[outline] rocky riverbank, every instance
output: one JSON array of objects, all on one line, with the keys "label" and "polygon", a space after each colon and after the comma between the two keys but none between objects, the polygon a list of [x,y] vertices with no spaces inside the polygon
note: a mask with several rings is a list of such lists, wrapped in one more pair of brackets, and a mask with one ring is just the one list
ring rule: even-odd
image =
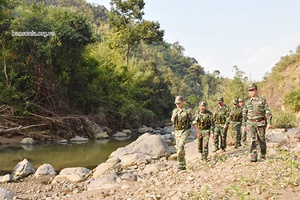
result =
[{"label": "rocky riverbank", "polygon": [[[63,174],[63,170],[56,176],[45,175],[41,176],[30,175],[11,182],[0,182],[0,199],[6,194],[11,194],[14,199],[136,199],[261,199],[300,199],[300,163],[299,159],[300,145],[300,129],[284,130],[278,129],[270,131],[267,135],[268,141],[268,152],[267,159],[254,163],[249,162],[249,148],[246,144],[237,150],[230,146],[226,152],[209,153],[209,162],[201,162],[201,154],[197,153],[196,142],[191,142],[186,145],[187,162],[188,166],[186,170],[178,172],[173,147],[168,147],[162,136],[147,133],[141,136],[138,140],[123,148],[119,149],[111,154],[111,158],[97,167],[88,174],[76,180],[67,173]],[[72,175],[78,175],[81,173],[73,170]]]}]

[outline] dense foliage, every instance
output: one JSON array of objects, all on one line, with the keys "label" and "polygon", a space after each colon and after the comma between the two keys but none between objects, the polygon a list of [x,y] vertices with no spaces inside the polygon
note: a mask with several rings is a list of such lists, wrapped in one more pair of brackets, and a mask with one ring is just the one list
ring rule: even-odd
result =
[{"label": "dense foliage", "polygon": [[[0,103],[14,107],[17,115],[26,116],[60,117],[73,115],[104,116],[105,120],[99,120],[112,128],[129,127],[136,127],[143,124],[152,126],[161,125],[169,121],[171,111],[174,106],[173,102],[176,95],[183,95],[186,99],[188,106],[196,110],[199,100],[207,100],[211,110],[216,106],[215,99],[219,96],[223,96],[226,103],[230,104],[234,98],[247,97],[246,88],[249,83],[248,79],[236,66],[232,66],[236,73],[233,80],[221,77],[217,69],[211,74],[206,72],[196,59],[184,55],[184,47],[178,42],[171,44],[164,41],[164,30],[160,30],[160,23],[143,19],[144,0],[111,1],[112,7],[110,11],[100,5],[89,4],[83,0],[55,0],[51,1],[37,0],[27,0],[17,3],[11,0],[1,0],[0,25],[0,65],[3,69],[0,78]],[[299,88],[287,93],[286,101],[296,112],[299,108],[297,100],[299,92]],[[283,78],[275,74],[270,77],[277,77],[279,85]],[[289,58],[283,58],[287,64],[294,62]],[[18,33],[29,32],[27,36],[18,36]],[[43,36],[31,35],[42,32]]]}]

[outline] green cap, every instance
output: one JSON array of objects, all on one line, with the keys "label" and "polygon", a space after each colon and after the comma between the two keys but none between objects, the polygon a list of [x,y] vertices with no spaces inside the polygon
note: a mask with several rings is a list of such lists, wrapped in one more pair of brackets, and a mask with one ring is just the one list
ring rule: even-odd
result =
[{"label": "green cap", "polygon": [[183,101],[184,101],[182,96],[176,96],[175,99],[175,104],[179,103]]},{"label": "green cap", "polygon": [[251,90],[257,90],[257,85],[253,83],[248,86],[248,91]]},{"label": "green cap", "polygon": [[204,101],[202,101],[199,103],[199,107],[206,107],[207,105],[208,104]]},{"label": "green cap", "polygon": [[238,98],[239,103],[240,102],[241,102],[245,101],[241,98]]},{"label": "green cap", "polygon": [[234,99],[232,103],[235,105],[238,104],[238,100],[236,99]]},{"label": "green cap", "polygon": [[223,97],[219,97],[218,96],[217,101],[222,101],[223,103],[223,100],[224,102]]}]

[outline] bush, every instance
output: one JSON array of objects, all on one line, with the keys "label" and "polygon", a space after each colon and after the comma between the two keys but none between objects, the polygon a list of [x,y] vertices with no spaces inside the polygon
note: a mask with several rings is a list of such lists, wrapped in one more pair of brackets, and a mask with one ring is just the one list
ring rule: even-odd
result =
[{"label": "bush", "polygon": [[278,112],[273,113],[273,127],[276,128],[290,128],[297,127],[299,124],[299,120],[295,114],[290,113],[281,111],[276,111]]}]

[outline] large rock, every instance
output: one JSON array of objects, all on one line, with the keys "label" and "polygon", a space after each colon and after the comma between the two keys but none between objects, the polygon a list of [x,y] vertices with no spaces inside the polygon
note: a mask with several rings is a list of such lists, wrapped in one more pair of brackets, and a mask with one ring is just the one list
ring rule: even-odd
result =
[{"label": "large rock", "polygon": [[163,157],[168,157],[171,153],[168,144],[158,135],[153,135],[146,133],[141,136],[135,141],[128,145],[124,147],[119,148],[111,154],[106,162],[101,164],[97,166],[93,173],[93,178],[97,179],[103,175],[108,173],[112,171],[119,172],[122,168],[126,168],[131,166],[145,164],[149,163],[153,159],[157,159]]},{"label": "large rock", "polygon": [[117,180],[120,180],[120,177],[115,173],[110,173],[112,174],[105,175],[101,177],[91,181],[87,186],[87,190],[90,191],[88,190],[105,189],[109,189],[111,187],[115,187],[114,184]]},{"label": "large rock", "polygon": [[125,147],[119,148],[108,157],[120,157],[127,154],[132,154],[137,153],[146,154],[152,157],[157,158],[164,157],[168,157],[171,153],[168,145],[160,136],[156,135],[152,135],[148,133],[146,133],[141,136],[135,141]]},{"label": "large rock", "polygon": [[286,130],[284,129],[270,129],[272,130],[267,130],[266,133],[266,141],[270,143],[276,143],[283,144],[287,144],[288,140],[288,139],[286,135]]},{"label": "large rock", "polygon": [[26,145],[34,145],[35,144],[35,140],[31,138],[26,138],[22,139],[23,140],[19,143],[21,144]]},{"label": "large rock", "polygon": [[90,170],[86,168],[80,167],[74,167],[70,168],[65,168],[60,171],[59,175],[55,177],[53,181],[54,183],[56,182],[65,181],[76,182],[84,180],[87,178],[90,172]]},{"label": "large rock", "polygon": [[26,159],[24,159],[24,160],[18,163],[14,169],[11,175],[13,180],[16,180],[29,175],[35,173],[35,170],[32,164]]},{"label": "large rock", "polygon": [[74,136],[76,137],[70,139],[71,142],[74,143],[85,143],[89,141],[89,139],[87,138],[82,137],[78,136]]},{"label": "large rock", "polygon": [[0,176],[0,183],[6,182],[10,182],[11,180],[11,175],[9,174],[7,174],[3,176]]},{"label": "large rock", "polygon": [[105,163],[102,163],[99,165],[94,169],[93,178],[96,179],[104,175],[105,174],[107,174],[111,172],[112,170],[118,172],[119,170],[119,166],[120,168],[119,163],[122,161],[118,158],[110,158],[112,159],[108,159]]},{"label": "large rock", "polygon": [[107,132],[101,132],[96,134],[95,134],[94,138],[97,139],[108,139],[109,138],[109,134],[108,136]]},{"label": "large rock", "polygon": [[56,172],[53,166],[47,163],[46,163],[42,165],[36,170],[35,175],[36,177],[46,175],[56,175]]}]

